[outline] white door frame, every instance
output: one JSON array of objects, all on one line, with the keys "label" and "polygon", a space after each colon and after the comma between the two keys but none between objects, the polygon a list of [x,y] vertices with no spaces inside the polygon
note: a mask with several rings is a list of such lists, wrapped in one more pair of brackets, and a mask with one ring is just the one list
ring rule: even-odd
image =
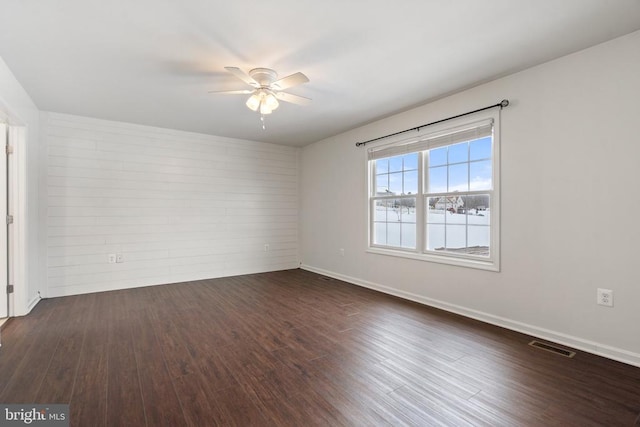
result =
[{"label": "white door frame", "polygon": [[[8,304],[8,296],[4,287],[12,281],[8,277],[10,271],[8,261],[11,250],[9,246],[8,226],[6,227],[0,223],[0,314],[0,318],[7,318],[9,313]],[[3,152],[0,162],[0,219],[8,214],[7,205],[8,201],[7,170],[8,160]],[[8,125],[0,121],[0,147],[4,150],[8,141]]]},{"label": "white door frame", "polygon": [[9,305],[8,317],[26,315],[37,301],[32,304],[27,303],[27,290],[26,237],[27,229],[26,224],[27,214],[26,171],[26,152],[27,130],[22,121],[16,116],[11,111],[0,97],[0,121],[9,124],[9,140],[14,152],[8,156],[8,160],[10,189],[9,194],[9,204],[14,220],[12,226],[10,256],[14,293],[8,295]]}]

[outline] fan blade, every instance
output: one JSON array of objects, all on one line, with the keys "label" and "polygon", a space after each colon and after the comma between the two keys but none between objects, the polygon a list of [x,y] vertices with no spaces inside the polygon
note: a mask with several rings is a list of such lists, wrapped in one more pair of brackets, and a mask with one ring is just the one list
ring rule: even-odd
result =
[{"label": "fan blade", "polygon": [[254,87],[259,87],[260,85],[257,81],[241,70],[239,68],[235,67],[225,67],[225,69],[246,83]]},{"label": "fan blade", "polygon": [[302,72],[298,72],[278,80],[271,85],[277,90],[283,90],[295,86],[308,82],[310,81]]},{"label": "fan blade", "polygon": [[277,98],[283,101],[299,105],[308,105],[313,101],[309,98],[304,97],[283,92],[278,92],[274,94]]},{"label": "fan blade", "polygon": [[238,90],[218,91],[209,91],[208,93],[227,94],[250,94],[254,92],[254,90],[251,90],[248,89],[244,90]]}]

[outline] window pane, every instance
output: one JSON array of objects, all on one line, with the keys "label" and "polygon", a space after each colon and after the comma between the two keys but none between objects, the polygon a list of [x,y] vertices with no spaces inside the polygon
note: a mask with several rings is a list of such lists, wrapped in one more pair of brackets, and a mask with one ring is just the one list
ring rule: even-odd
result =
[{"label": "window pane", "polygon": [[389,207],[387,213],[387,221],[392,222],[411,222],[415,223],[416,213],[415,214],[416,200],[414,197],[409,198],[395,199],[390,202]]},{"label": "window pane", "polygon": [[402,156],[395,156],[397,157],[393,157],[389,158],[389,172],[395,172],[402,171]]},{"label": "window pane", "polygon": [[448,190],[449,192],[460,191],[468,191],[469,187],[468,182],[468,166],[467,162],[462,164],[449,166],[449,181]]},{"label": "window pane", "polygon": [[401,221],[401,212],[399,208],[399,199],[393,199],[391,200],[386,200],[387,206],[387,222],[397,222]]},{"label": "window pane", "polygon": [[374,219],[373,236],[372,240],[374,244],[379,245],[391,246],[415,249],[416,241],[416,197],[405,197],[393,199],[380,199],[375,201],[374,208],[372,215]]},{"label": "window pane", "polygon": [[490,225],[490,215],[489,210],[484,211],[480,211],[476,214],[472,213],[476,210],[471,210],[468,216],[468,225],[475,225],[486,226]]},{"label": "window pane", "polygon": [[490,196],[487,194],[482,194],[478,195],[470,195],[465,197],[465,201],[467,206],[468,216],[468,223],[475,225],[490,225],[490,219],[489,211],[490,205]]},{"label": "window pane", "polygon": [[465,248],[466,246],[466,227],[463,225],[452,225],[446,224],[446,235],[445,240],[446,250]]},{"label": "window pane", "polygon": [[408,170],[417,170],[418,168],[418,153],[411,153],[413,154],[408,154],[404,156],[403,157],[403,170],[407,171]]},{"label": "window pane", "polygon": [[375,204],[374,219],[374,221],[386,221],[387,219],[387,214],[386,201],[382,200],[377,200]]},{"label": "window pane", "polygon": [[463,162],[468,162],[468,143],[466,142],[455,144],[448,147],[448,164]]},{"label": "window pane", "polygon": [[446,207],[444,202],[444,198],[436,197],[429,197],[427,200],[427,210],[428,208],[427,217],[427,223],[436,223],[445,224],[445,219]]},{"label": "window pane", "polygon": [[470,160],[488,159],[491,158],[491,149],[492,137],[486,137],[481,139],[475,140],[470,142]]},{"label": "window pane", "polygon": [[415,171],[404,172],[404,194],[416,194],[418,191],[418,170],[413,170]]},{"label": "window pane", "polygon": [[470,190],[490,190],[492,187],[492,169],[491,160],[486,160],[484,161],[470,162]]},{"label": "window pane", "polygon": [[489,249],[490,245],[490,227],[486,226],[468,226],[468,248],[467,253],[477,255],[489,257],[490,253]]},{"label": "window pane", "polygon": [[446,165],[447,161],[447,147],[441,147],[443,148],[434,149],[429,151],[428,163],[430,167],[444,165]]},{"label": "window pane", "polygon": [[386,245],[387,241],[386,236],[386,223],[375,223],[374,226],[374,230],[373,243],[375,244],[382,245]]},{"label": "window pane", "polygon": [[490,194],[485,194],[460,196],[454,194],[448,196],[430,197],[426,198],[427,217],[426,232],[427,250],[432,250],[486,257],[490,257],[490,240],[491,236],[490,211]]},{"label": "window pane", "polygon": [[393,173],[389,174],[389,188],[390,192],[394,194],[399,195],[402,193],[402,172],[396,172],[398,173]]},{"label": "window pane", "polygon": [[398,208],[398,201],[396,200],[386,200],[387,222],[397,222],[401,220],[401,214]]},{"label": "window pane", "polygon": [[446,197],[446,209],[445,222],[448,224],[466,224],[466,217],[464,205],[464,197],[454,195]]},{"label": "window pane", "polygon": [[400,243],[401,229],[399,221],[398,223],[389,222],[387,225],[387,245],[392,246],[400,247]]},{"label": "window pane", "polygon": [[404,223],[409,223],[407,222],[416,223],[416,198],[404,198],[399,200],[398,201],[398,208],[400,211],[400,220]]},{"label": "window pane", "polygon": [[447,191],[447,166],[430,168],[429,167],[428,186],[428,192],[433,193],[439,193]]},{"label": "window pane", "polygon": [[440,250],[444,249],[445,239],[445,225],[436,225],[428,224],[427,227],[427,250]]},{"label": "window pane", "polygon": [[381,175],[376,175],[376,193],[378,194],[382,194],[386,193],[389,188],[389,184],[388,180],[389,178],[388,174],[383,174]]},{"label": "window pane", "polygon": [[415,249],[416,245],[416,223],[401,223],[401,246],[404,248]]},{"label": "window pane", "polygon": [[384,158],[386,159],[382,159],[376,160],[375,164],[376,174],[380,174],[387,173],[389,170],[389,163],[388,159]]}]

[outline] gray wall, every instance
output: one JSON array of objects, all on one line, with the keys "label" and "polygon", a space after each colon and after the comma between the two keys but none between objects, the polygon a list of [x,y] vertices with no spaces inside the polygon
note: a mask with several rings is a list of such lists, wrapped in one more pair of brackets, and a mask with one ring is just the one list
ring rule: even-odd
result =
[{"label": "gray wall", "polygon": [[[301,155],[301,255],[304,268],[324,273],[525,332],[640,365],[640,286],[637,270],[640,201],[636,187],[640,179],[638,129],[640,82],[640,31],[615,40],[503,78],[305,147]],[[367,253],[366,152],[355,143],[499,102],[504,97],[513,103],[502,112],[501,177],[501,272],[497,273]],[[596,305],[597,287],[612,289],[616,298],[613,309]],[[339,248],[345,248],[345,255],[340,257]]]}]

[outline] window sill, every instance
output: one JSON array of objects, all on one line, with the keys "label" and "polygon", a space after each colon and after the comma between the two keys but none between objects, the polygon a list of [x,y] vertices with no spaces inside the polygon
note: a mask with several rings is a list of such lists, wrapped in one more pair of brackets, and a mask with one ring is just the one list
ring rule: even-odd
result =
[{"label": "window sill", "polygon": [[447,255],[448,256],[442,256],[431,254],[419,253],[403,250],[394,250],[376,247],[369,247],[365,252],[376,254],[397,257],[444,264],[463,267],[478,269],[496,272],[500,271],[499,264],[493,260],[489,260],[485,261],[477,259]]}]

